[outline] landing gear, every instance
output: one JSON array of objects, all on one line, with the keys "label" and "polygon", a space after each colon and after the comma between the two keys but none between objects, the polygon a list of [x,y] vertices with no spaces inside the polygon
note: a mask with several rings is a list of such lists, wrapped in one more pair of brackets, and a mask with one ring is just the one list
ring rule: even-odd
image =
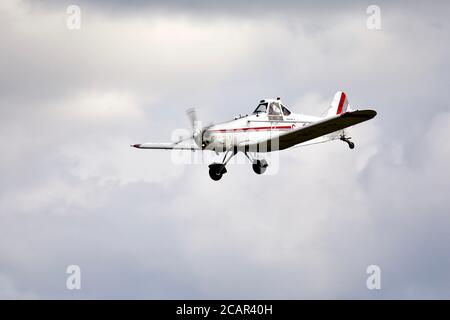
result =
[{"label": "landing gear", "polygon": [[346,135],[341,135],[340,140],[341,140],[347,143],[350,149],[354,149],[355,145],[354,143],[349,140],[352,138],[348,137],[344,136]]},{"label": "landing gear", "polygon": [[257,174],[263,174],[266,170],[268,166],[268,164],[266,160],[262,159],[261,160],[250,157],[250,156],[246,151],[245,153],[246,157],[249,159],[252,164],[253,171]]},{"label": "landing gear", "polygon": [[222,163],[213,163],[209,165],[209,175],[213,181],[219,181],[222,177],[227,171],[225,166],[233,156],[235,156],[237,152],[237,150],[233,150],[228,158],[227,157],[230,152],[231,151],[226,152],[224,157]]},{"label": "landing gear", "polygon": [[214,163],[209,165],[209,176],[210,176],[212,180],[217,181],[221,179],[223,174],[225,174],[227,171],[225,167],[220,163]]},{"label": "landing gear", "polygon": [[268,165],[267,161],[263,159],[264,160],[258,160],[254,161],[252,165],[253,171],[257,174],[263,174],[268,166]]},{"label": "landing gear", "polygon": [[[211,179],[218,182],[227,171],[226,166],[230,159],[237,154],[237,149],[234,150],[226,152],[224,157],[222,163],[213,163],[209,165],[209,175]],[[253,171],[258,175],[262,174],[267,170],[268,164],[266,160],[262,159],[258,159],[251,157],[245,150],[244,153],[249,160],[252,164]]]}]

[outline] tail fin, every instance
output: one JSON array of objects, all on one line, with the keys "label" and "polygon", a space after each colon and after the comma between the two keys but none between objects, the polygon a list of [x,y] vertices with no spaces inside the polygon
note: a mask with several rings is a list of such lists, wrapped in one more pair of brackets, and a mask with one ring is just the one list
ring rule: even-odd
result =
[{"label": "tail fin", "polygon": [[329,108],[327,113],[327,117],[338,115],[345,112],[350,110],[349,104],[345,93],[341,91],[340,91],[335,94],[335,95],[331,104],[330,108]]}]

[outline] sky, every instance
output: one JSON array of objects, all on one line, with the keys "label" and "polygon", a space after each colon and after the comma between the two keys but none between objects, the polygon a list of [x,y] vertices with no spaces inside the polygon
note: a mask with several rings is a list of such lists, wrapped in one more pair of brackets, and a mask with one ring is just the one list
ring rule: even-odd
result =
[{"label": "sky", "polygon": [[[296,1],[170,1],[0,1],[0,298],[7,299],[355,299],[450,299],[450,197],[450,104],[450,42],[449,2],[441,1],[316,2]],[[218,183],[209,179],[207,163],[220,160],[220,156],[205,155],[205,164],[179,164],[170,152],[131,149],[130,143],[170,141],[180,131],[190,130],[185,110],[194,106],[204,123],[227,121],[239,114],[249,114],[263,98],[280,97],[292,111],[317,116],[327,109],[336,91],[345,90],[353,109],[375,108],[377,117],[350,130],[356,148],[351,150],[341,141],[287,150],[267,156],[273,169],[268,175],[256,176],[242,155],[228,165],[228,172]],[[81,290],[68,290],[66,285],[68,265],[81,267]],[[369,265],[378,265],[381,271],[381,290],[369,290],[366,285]],[[380,7],[381,29],[367,28],[369,4]],[[80,29],[68,29],[68,6],[77,5],[81,12]]]}]

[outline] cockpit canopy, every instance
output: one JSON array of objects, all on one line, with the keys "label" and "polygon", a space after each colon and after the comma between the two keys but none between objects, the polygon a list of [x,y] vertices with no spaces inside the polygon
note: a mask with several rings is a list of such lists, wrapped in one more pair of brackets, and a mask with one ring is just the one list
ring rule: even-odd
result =
[{"label": "cockpit canopy", "polygon": [[253,114],[266,113],[270,116],[283,116],[281,115],[287,116],[291,114],[291,112],[282,104],[280,100],[273,101],[267,100],[261,100],[259,105],[257,107],[253,113]]}]

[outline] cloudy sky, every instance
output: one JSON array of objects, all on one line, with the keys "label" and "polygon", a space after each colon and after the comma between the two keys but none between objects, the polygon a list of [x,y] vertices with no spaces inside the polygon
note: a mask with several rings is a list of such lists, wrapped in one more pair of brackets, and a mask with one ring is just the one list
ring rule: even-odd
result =
[{"label": "cloudy sky", "polygon": [[[16,1],[0,1],[0,291],[0,298],[290,298],[450,298],[450,167],[450,90],[450,42],[449,2],[325,1],[318,5],[301,1],[175,1],[168,4],[164,1]],[[256,176],[240,154],[219,183],[209,179],[207,164],[178,165],[170,152],[131,149],[128,144],[150,141],[170,141],[174,129],[190,129],[184,110],[195,105],[202,120],[218,122],[251,112],[261,98],[280,96],[293,111],[316,115],[325,111],[337,90],[345,90],[353,107],[377,109],[378,117],[353,129],[351,135],[357,146],[353,151],[340,141],[275,153],[278,165],[272,175]],[[66,289],[66,267],[78,264],[82,273],[82,290]],[[381,30],[368,30],[366,8],[373,3],[381,8]],[[381,290],[368,290],[366,269],[370,264],[381,267]],[[81,10],[81,29],[67,29],[68,5],[77,5]]]}]

